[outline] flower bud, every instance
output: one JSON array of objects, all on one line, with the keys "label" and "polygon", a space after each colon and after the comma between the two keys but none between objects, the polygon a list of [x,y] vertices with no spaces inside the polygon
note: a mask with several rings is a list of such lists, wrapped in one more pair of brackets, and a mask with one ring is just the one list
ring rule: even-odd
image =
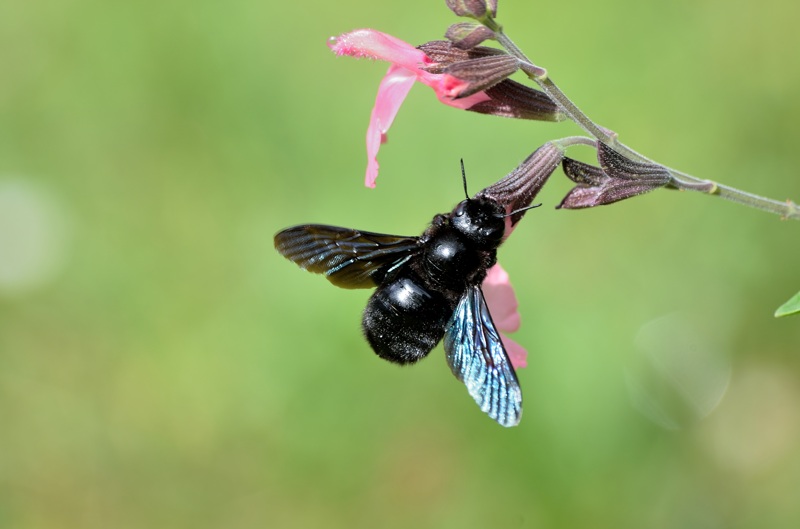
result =
[{"label": "flower bud", "polygon": [[487,27],[475,22],[462,22],[451,25],[446,32],[445,36],[457,49],[468,50],[475,47],[483,41],[495,38],[495,33]]},{"label": "flower bud", "polygon": [[[446,0],[447,6],[458,16],[474,18],[479,20],[485,17],[487,12],[487,4],[486,0]],[[493,0],[494,8],[494,12],[496,12],[496,0]]]},{"label": "flower bud", "polygon": [[666,185],[672,180],[667,169],[660,165],[633,161],[621,155],[606,145],[598,143],[598,157],[601,167],[597,167],[568,158],[564,158],[562,165],[567,178],[579,184],[570,191],[557,208],[562,209],[579,209],[605,205],[646,193]]}]

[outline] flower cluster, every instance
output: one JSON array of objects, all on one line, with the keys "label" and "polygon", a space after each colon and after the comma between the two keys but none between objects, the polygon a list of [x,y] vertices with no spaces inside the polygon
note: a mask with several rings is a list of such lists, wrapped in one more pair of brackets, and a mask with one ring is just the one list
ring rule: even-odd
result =
[{"label": "flower cluster", "polygon": [[[546,71],[534,65],[505,37],[500,26],[493,21],[497,11],[497,0],[446,0],[446,4],[455,14],[472,20],[451,25],[445,34],[446,40],[436,40],[414,46],[394,37],[372,29],[359,29],[330,39],[329,46],[337,55],[376,59],[390,63],[389,69],[380,83],[367,130],[367,166],[365,184],[374,188],[379,168],[377,157],[380,146],[387,141],[387,133],[411,87],[417,82],[431,87],[439,101],[451,107],[483,114],[511,118],[545,121],[560,121],[568,118],[594,127],[583,126],[594,138],[578,137],[549,142],[540,147],[505,177],[475,195],[495,201],[507,210],[505,237],[508,237],[557,166],[561,166],[566,176],[576,184],[558,205],[557,209],[581,209],[610,204],[664,187],[690,188],[688,184],[677,179],[672,171],[631,151],[617,141],[615,133],[589,122],[547,79]],[[489,273],[482,287],[499,329],[508,332],[515,330],[519,323],[516,302],[506,272],[497,265]],[[598,165],[587,164],[565,156],[566,149],[578,143],[596,148]],[[524,365],[524,349],[509,341],[506,346],[516,368]],[[520,69],[545,90],[535,89],[508,78]],[[695,180],[695,190],[710,189],[711,183]],[[496,40],[500,47],[482,46],[488,40]]]}]

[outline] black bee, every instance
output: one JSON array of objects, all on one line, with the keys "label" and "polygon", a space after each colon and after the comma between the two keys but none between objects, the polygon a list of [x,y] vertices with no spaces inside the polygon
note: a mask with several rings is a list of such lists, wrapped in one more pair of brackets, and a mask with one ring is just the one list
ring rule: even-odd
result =
[{"label": "black bee", "polygon": [[462,381],[482,410],[503,426],[516,426],[519,422],[522,410],[521,392],[517,378],[488,310],[481,288],[488,269],[496,263],[496,251],[503,239],[506,217],[510,215],[496,200],[480,194],[462,201],[448,214],[438,214],[420,237],[397,236],[318,224],[300,225],[286,229],[275,235],[274,244],[278,252],[304,269],[324,276],[334,285],[345,288],[377,288],[369,300],[363,314],[362,327],[367,341],[380,357],[399,364],[409,364],[423,359],[443,338],[447,362],[455,376]]}]

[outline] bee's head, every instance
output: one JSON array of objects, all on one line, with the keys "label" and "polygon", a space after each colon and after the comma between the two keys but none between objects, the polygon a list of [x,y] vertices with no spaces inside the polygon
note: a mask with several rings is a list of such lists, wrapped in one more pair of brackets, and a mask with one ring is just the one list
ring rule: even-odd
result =
[{"label": "bee's head", "polygon": [[450,215],[450,221],[453,227],[469,240],[477,245],[495,247],[500,244],[505,230],[505,212],[499,204],[492,200],[482,197],[469,198],[463,158],[461,160],[461,170],[465,199],[457,205]]},{"label": "bee's head", "polygon": [[450,221],[452,226],[469,240],[480,246],[496,246],[501,242],[505,228],[505,212],[501,206],[492,200],[481,197],[465,199],[457,205],[450,215]]}]

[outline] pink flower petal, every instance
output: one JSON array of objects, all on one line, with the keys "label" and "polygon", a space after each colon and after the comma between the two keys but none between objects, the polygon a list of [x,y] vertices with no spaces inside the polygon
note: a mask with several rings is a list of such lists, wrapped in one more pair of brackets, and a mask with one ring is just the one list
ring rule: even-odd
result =
[{"label": "pink flower petal", "polygon": [[493,321],[498,330],[505,349],[514,368],[526,367],[527,351],[521,346],[503,334],[503,332],[515,332],[520,327],[520,316],[518,310],[518,303],[507,273],[500,265],[496,264],[489,269],[482,285],[482,289]]},{"label": "pink flower petal", "polygon": [[520,327],[520,316],[518,310],[518,302],[506,271],[498,263],[489,269],[482,285],[482,289],[493,320],[498,330],[502,332],[515,332]]},{"label": "pink flower petal", "polygon": [[329,39],[328,46],[338,55],[347,55],[359,58],[369,58],[383,60],[416,71],[422,66],[433,63],[426,54],[412,45],[385,33],[370,29],[360,29]]},{"label": "pink flower petal", "polygon": [[501,339],[512,366],[516,369],[527,367],[527,352],[524,348],[514,341],[501,333]]},{"label": "pink flower petal", "polygon": [[394,119],[402,103],[416,80],[414,73],[400,66],[392,65],[381,82],[372,111],[366,137],[368,160],[365,185],[374,189],[379,167],[377,156],[380,146],[387,141],[386,134]]},{"label": "pink flower petal", "polygon": [[458,95],[468,86],[467,82],[447,74],[431,74],[422,70],[418,76],[419,81],[433,88],[440,102],[452,107],[462,109],[468,109],[473,106],[491,99],[485,92],[479,92],[463,98],[458,98]]}]

